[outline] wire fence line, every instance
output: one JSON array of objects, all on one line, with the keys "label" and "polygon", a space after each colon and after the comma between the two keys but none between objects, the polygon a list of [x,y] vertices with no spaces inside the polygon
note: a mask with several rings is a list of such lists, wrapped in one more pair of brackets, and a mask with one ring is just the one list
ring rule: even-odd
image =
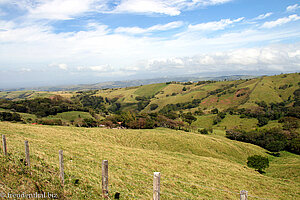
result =
[{"label": "wire fence line", "polygon": [[[158,198],[153,197],[154,200],[159,200],[161,195],[164,196],[172,196],[177,198],[184,199],[192,200],[192,198],[186,197],[180,195],[174,194],[166,190],[167,191],[160,192],[160,177],[160,172],[154,172],[154,175],[149,173],[132,169],[125,167],[121,167],[115,164],[110,164],[109,166],[122,171],[135,173],[146,177],[147,180],[153,177],[153,190],[146,187],[142,188],[148,192],[153,192],[154,197],[156,192]],[[220,187],[213,187],[192,182],[188,182],[177,179],[179,178],[169,177],[165,177],[161,180],[166,180],[184,185],[187,185],[199,187],[207,189],[218,190],[218,191],[230,193],[236,195],[242,195],[242,191],[240,192],[234,192],[229,190],[223,189]],[[61,179],[63,186],[64,184],[64,170],[63,159],[61,159],[63,156],[61,149],[59,152],[60,157],[59,161],[60,171],[53,175],[59,175]],[[105,187],[108,188],[108,181],[107,182],[103,181],[104,174],[106,174],[108,180],[108,160],[105,160],[107,167],[107,169],[103,168],[103,160],[102,165],[102,189]],[[25,141],[25,161],[29,166],[29,152],[28,141]],[[129,184],[137,188],[142,187],[135,183],[138,182],[144,184],[146,180],[139,180],[133,178]],[[134,192],[128,188],[129,187],[121,182],[122,187],[129,192],[126,196],[130,196],[135,199],[139,198],[132,194]],[[2,138],[3,148],[3,152],[5,156],[8,156],[6,146],[6,138],[4,135]],[[256,196],[248,195],[247,190],[246,193],[243,199],[247,200],[247,197],[266,200],[270,200],[270,198],[263,198]],[[71,165],[69,170],[75,171],[74,168],[80,168],[79,171],[86,174],[86,171],[81,169],[80,166]],[[159,177],[158,184],[155,186],[155,173],[159,173]],[[112,200],[108,194],[108,189],[107,189],[107,196],[103,191],[104,198]],[[72,175],[67,175],[66,180],[71,181],[74,176]],[[92,160],[86,161],[96,164],[100,163]],[[33,154],[32,158],[41,159]],[[96,180],[98,179],[93,179],[93,182],[101,182]],[[159,188],[154,190],[154,186]],[[32,166],[35,167],[37,166]],[[39,172],[39,167],[38,170]]]},{"label": "wire fence line", "polygon": [[[190,182],[181,181],[181,180],[173,178],[164,177],[165,180],[174,181],[176,181],[183,184],[205,188],[209,189],[216,190],[233,194],[238,195],[240,195],[240,192],[235,192],[228,190],[215,187],[208,186],[199,184],[198,183]],[[135,170],[134,170],[127,168],[121,167],[114,164],[115,165],[109,165],[111,166],[125,171],[129,171],[140,174],[148,176],[149,177],[154,175],[143,172]],[[164,195],[164,194],[173,196],[183,199],[193,200],[191,198],[187,198],[187,197],[180,196],[167,192],[162,192],[159,194]],[[269,198],[263,198],[255,196],[249,195],[247,195],[248,197],[260,199],[267,200],[272,200]],[[129,183],[132,184],[132,183],[133,182]],[[135,185],[135,186],[139,187],[136,185]]]},{"label": "wire fence line", "polygon": [[250,197],[259,199],[268,200],[272,200],[269,198],[263,198],[255,196],[249,195],[247,196]]}]

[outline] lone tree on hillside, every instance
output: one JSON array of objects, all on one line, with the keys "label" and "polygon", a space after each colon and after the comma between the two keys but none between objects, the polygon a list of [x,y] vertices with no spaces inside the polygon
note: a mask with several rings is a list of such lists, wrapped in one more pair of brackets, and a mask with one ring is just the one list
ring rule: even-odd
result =
[{"label": "lone tree on hillside", "polygon": [[251,156],[246,159],[248,160],[247,163],[248,167],[254,168],[255,169],[260,173],[264,173],[263,170],[264,169],[269,167],[269,161],[267,157],[265,157],[258,155],[253,155],[255,156]]}]

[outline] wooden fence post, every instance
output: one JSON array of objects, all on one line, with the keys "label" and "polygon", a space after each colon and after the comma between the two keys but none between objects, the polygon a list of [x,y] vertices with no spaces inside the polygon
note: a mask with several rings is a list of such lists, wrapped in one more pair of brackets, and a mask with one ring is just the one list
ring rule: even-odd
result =
[{"label": "wooden fence post", "polygon": [[241,191],[240,192],[240,200],[247,200],[248,195],[248,191],[244,190],[243,190]]},{"label": "wooden fence post", "polygon": [[154,172],[153,185],[153,200],[160,200],[160,172]]},{"label": "wooden fence post", "polygon": [[64,186],[64,170],[63,155],[63,150],[59,150],[59,161],[60,173],[60,177],[62,186]]},{"label": "wooden fence post", "polygon": [[30,161],[29,148],[29,144],[27,140],[25,142],[25,159],[28,167],[30,167]]},{"label": "wooden fence post", "polygon": [[7,155],[7,150],[6,139],[5,135],[2,135],[3,148],[3,152],[6,157]]},{"label": "wooden fence post", "polygon": [[103,160],[102,163],[102,188],[103,196],[104,198],[108,198],[108,192],[109,194],[108,189],[108,162],[107,160]]}]

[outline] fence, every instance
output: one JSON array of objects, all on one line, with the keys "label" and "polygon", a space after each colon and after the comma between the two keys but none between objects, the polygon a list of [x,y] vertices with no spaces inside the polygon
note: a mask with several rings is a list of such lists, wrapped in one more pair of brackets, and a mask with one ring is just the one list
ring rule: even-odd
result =
[{"label": "fence", "polygon": [[[104,199],[110,199],[109,194],[109,169],[108,160],[103,160],[102,163],[102,195]],[[239,193],[214,187],[210,187],[193,183],[186,182],[180,181],[180,182],[184,184],[191,185],[203,188],[221,191],[224,192],[232,193],[240,196],[240,200],[247,200],[249,196],[250,197],[259,199],[263,199],[267,200],[267,199],[249,195],[247,190],[241,190]],[[165,194],[163,193],[161,193],[161,173],[159,172],[154,172],[153,177],[153,200],[160,200],[161,196]],[[64,175],[64,169],[63,150],[59,150],[59,175],[62,187],[64,187],[65,182]],[[25,161],[26,165],[30,168],[30,162],[29,143],[26,139],[25,142]],[[8,156],[7,147],[6,136],[2,134],[3,152],[4,156]],[[182,199],[190,199],[188,198],[169,193],[166,193],[166,195],[168,195],[176,197]],[[128,170],[132,171],[136,173],[146,174],[147,176],[150,175],[139,171],[137,171],[128,169],[124,169],[124,170]],[[115,200],[120,198],[120,193],[116,193],[114,196]],[[123,169],[121,167],[112,165],[112,167]],[[169,179],[171,181],[179,181],[172,179],[174,180]],[[168,180],[168,178],[164,178],[166,179]]]}]

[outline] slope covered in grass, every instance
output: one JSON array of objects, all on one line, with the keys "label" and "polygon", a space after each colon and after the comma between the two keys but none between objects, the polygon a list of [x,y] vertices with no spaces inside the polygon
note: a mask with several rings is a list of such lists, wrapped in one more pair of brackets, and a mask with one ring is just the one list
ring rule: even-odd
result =
[{"label": "slope covered in grass", "polygon": [[31,168],[27,167],[23,161],[23,156],[17,153],[14,155],[10,153],[8,156],[0,155],[0,191],[2,199],[9,199],[9,194],[34,194],[45,195],[45,197],[58,197],[62,199],[69,195],[66,190],[65,193],[61,186],[57,171],[47,165],[42,159],[38,157],[34,157],[35,159],[34,165]]},{"label": "slope covered in grass", "polygon": [[164,83],[160,83],[158,84],[154,84],[141,86],[134,92],[135,94],[140,96],[151,97],[151,96],[156,94],[157,93],[165,87],[166,87],[166,84]]},{"label": "slope covered in grass", "polygon": [[[165,106],[169,104],[185,103],[190,102],[196,99],[202,99],[201,104],[195,108],[184,110],[184,112],[197,110],[199,108],[209,111],[215,108],[222,110],[233,107],[244,108],[250,108],[257,107],[256,102],[264,101],[267,103],[271,103],[282,102],[294,97],[293,92],[299,88],[300,77],[300,73],[292,73],[273,76],[268,76],[252,79],[229,81],[208,82],[196,83],[169,83],[171,84],[162,83],[139,86],[135,87],[119,88],[96,90],[94,95],[109,99],[117,99],[116,102],[122,104],[122,109],[126,111],[131,110],[136,110],[138,102],[136,99],[137,96],[142,96],[150,98],[150,103],[140,112],[157,112]],[[57,95],[70,99],[74,95],[79,95],[75,92],[55,91],[57,92],[33,91],[14,91],[10,92],[4,91],[0,93],[0,98],[6,98],[15,100],[26,99],[32,99],[38,97],[49,97]],[[157,104],[158,107],[152,111],[150,109],[150,104]],[[112,105],[105,103],[106,108],[108,108]]]},{"label": "slope covered in grass", "polygon": [[[64,153],[66,178],[66,188],[73,193],[72,199],[101,197],[100,185],[101,169],[100,163],[104,159],[109,160],[109,189],[111,193],[120,192],[122,199],[151,199],[152,193],[153,172],[158,171],[162,173],[161,185],[162,199],[239,199],[238,192],[243,189],[249,190],[249,195],[272,199],[295,199],[300,198],[300,194],[296,191],[300,186],[299,181],[294,178],[288,180],[277,178],[282,176],[288,179],[288,175],[282,175],[280,171],[281,165],[275,166],[270,170],[270,174],[262,175],[247,167],[245,162],[249,155],[258,154],[266,156],[265,150],[254,145],[229,140],[220,136],[208,136],[165,129],[143,130],[117,130],[93,128],[91,129],[70,127],[40,126],[29,125],[0,122],[1,133],[7,136],[8,149],[9,153],[22,155],[24,148],[24,139],[29,140],[31,154],[36,156],[32,158],[32,164],[38,163],[37,157],[42,159],[54,169],[58,169],[58,150],[63,149]],[[299,167],[299,157],[293,154],[292,168]],[[272,159],[272,163],[281,163],[281,157]],[[285,166],[285,170],[289,170],[289,166]],[[235,193],[222,191],[227,190]],[[218,188],[223,190],[212,189]],[[285,161],[289,162],[289,158]]]},{"label": "slope covered in grass", "polygon": [[59,118],[65,120],[70,120],[68,121],[74,120],[78,118],[94,118],[89,114],[91,113],[79,111],[68,111],[70,112],[57,113],[59,114],[52,116],[47,117],[50,118]]}]

